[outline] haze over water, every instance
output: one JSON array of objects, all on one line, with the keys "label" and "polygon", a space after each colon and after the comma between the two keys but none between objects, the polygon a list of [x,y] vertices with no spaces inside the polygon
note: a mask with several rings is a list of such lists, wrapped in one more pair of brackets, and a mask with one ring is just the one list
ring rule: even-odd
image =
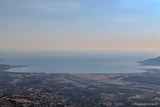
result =
[{"label": "haze over water", "polygon": [[137,62],[145,59],[157,57],[160,53],[160,52],[156,51],[116,51],[101,51],[97,51],[93,50],[91,51],[16,51],[18,52],[12,51],[1,51],[0,54],[0,58],[5,60],[0,61],[0,64],[19,65],[27,65],[26,67],[16,68],[11,69],[8,71],[17,72],[36,72],[55,73],[124,73],[139,72],[143,72],[145,71],[140,69],[146,68],[141,66],[137,63]]}]

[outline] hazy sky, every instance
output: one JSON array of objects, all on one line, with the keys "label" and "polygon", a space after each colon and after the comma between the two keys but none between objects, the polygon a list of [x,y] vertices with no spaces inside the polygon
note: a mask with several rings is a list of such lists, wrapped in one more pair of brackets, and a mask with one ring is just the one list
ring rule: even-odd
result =
[{"label": "hazy sky", "polygon": [[139,49],[149,49],[160,48],[160,0],[0,0],[0,49]]}]

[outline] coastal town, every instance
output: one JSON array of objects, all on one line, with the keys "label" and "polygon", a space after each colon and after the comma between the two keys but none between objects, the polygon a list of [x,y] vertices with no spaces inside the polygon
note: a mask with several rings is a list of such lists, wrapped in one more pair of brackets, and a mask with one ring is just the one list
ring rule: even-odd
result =
[{"label": "coastal town", "polygon": [[4,71],[8,68],[6,67],[10,68],[10,65],[0,65],[1,69],[0,76],[0,107],[139,107],[140,105],[144,105],[147,107],[159,107],[160,101],[160,82],[155,80],[160,80],[160,71],[155,69],[146,70],[146,72],[142,73],[133,73],[101,74],[95,73],[97,74],[88,74],[86,73],[78,74],[56,73],[51,74],[43,73],[26,73],[10,72]]}]

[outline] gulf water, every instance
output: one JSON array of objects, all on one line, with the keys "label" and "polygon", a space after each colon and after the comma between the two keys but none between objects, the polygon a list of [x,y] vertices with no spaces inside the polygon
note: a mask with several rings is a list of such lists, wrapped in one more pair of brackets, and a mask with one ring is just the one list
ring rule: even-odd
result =
[{"label": "gulf water", "polygon": [[48,51],[36,51],[32,50],[28,51],[15,51],[11,50],[13,51],[0,51],[0,59],[4,59],[0,61],[0,64],[19,65],[26,65],[25,67],[21,67],[9,69],[8,71],[15,72],[35,72],[56,73],[131,73],[144,72],[144,66],[140,66],[138,62],[149,58],[153,58],[159,56],[160,56],[160,51],[132,51],[104,50],[95,50],[89,51],[85,50],[73,51],[60,50]]}]

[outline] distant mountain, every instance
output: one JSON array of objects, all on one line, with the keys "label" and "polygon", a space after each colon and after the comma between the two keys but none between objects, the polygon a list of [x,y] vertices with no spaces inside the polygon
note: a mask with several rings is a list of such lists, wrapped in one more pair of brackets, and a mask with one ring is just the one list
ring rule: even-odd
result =
[{"label": "distant mountain", "polygon": [[143,61],[139,61],[139,63],[143,66],[160,66],[160,55],[159,57],[148,59]]}]

